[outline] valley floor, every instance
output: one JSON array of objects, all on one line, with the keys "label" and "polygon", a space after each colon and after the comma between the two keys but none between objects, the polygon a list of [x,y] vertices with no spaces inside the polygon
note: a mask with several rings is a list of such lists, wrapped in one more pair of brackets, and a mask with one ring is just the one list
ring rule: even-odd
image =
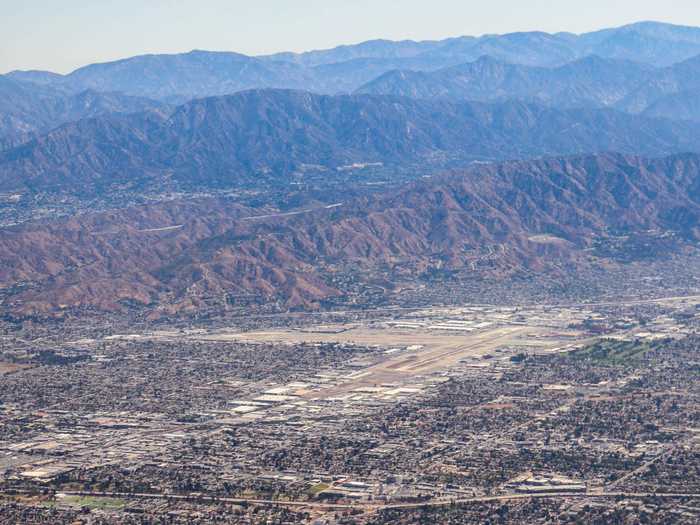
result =
[{"label": "valley floor", "polygon": [[589,304],[437,307],[400,309],[348,321],[313,319],[294,325],[249,329],[227,325],[96,333],[58,345],[42,338],[24,339],[6,329],[0,359],[3,388],[0,397],[0,523],[173,523],[458,523],[471,522],[526,523],[697,522],[700,505],[700,424],[697,350],[700,300],[697,296],[605,301]]}]

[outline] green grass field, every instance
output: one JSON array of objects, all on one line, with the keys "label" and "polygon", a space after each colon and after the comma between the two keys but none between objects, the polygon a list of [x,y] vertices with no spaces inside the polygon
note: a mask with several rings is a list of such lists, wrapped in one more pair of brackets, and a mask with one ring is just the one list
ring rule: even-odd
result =
[{"label": "green grass field", "polygon": [[308,491],[309,495],[314,496],[318,495],[321,492],[329,487],[330,486],[324,483],[319,483],[317,484],[312,486]]},{"label": "green grass field", "polygon": [[568,358],[576,360],[591,360],[613,365],[630,365],[640,361],[643,356],[648,352],[668,343],[668,340],[644,341],[622,341],[609,339],[605,339],[569,353]]},{"label": "green grass field", "polygon": [[57,500],[55,504],[69,506],[79,508],[86,507],[91,509],[108,510],[121,510],[126,504],[125,500],[115,498],[84,496],[66,496]]}]

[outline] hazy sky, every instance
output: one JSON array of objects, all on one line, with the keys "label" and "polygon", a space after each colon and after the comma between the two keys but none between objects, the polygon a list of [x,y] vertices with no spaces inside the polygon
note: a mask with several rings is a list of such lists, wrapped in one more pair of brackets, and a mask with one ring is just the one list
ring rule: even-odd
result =
[{"label": "hazy sky", "polygon": [[82,65],[147,53],[172,53],[197,49],[237,51],[248,54],[262,54],[285,50],[299,51],[329,47],[376,38],[401,39],[437,39],[451,36],[533,30],[581,32],[643,20],[653,20],[700,26],[700,0],[332,0],[0,0],[0,73],[16,69],[47,69],[59,72],[68,72]]}]

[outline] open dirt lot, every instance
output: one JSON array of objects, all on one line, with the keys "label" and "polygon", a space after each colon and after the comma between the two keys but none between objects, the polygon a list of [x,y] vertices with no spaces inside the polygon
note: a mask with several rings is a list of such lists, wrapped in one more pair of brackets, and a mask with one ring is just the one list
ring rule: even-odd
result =
[{"label": "open dirt lot", "polygon": [[0,375],[12,373],[25,368],[28,368],[28,365],[24,365],[20,364],[5,362],[0,362]]}]

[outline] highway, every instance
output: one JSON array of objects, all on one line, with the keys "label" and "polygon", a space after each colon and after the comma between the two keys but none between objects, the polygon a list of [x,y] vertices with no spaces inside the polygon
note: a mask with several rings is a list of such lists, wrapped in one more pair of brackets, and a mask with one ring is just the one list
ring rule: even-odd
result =
[{"label": "highway", "polygon": [[[66,491],[57,493],[57,497],[73,496],[78,497],[140,499],[175,500],[209,503],[221,503],[282,506],[296,508],[312,508],[320,510],[354,510],[375,511],[395,509],[411,509],[446,506],[456,504],[467,504],[534,499],[609,498],[619,497],[634,498],[643,498],[652,497],[669,499],[690,498],[700,498],[700,493],[663,493],[641,492],[604,492],[570,493],[552,492],[544,494],[509,494],[463,498],[438,499],[422,502],[398,503],[389,503],[383,504],[374,502],[341,504],[337,503],[325,503],[310,501],[292,501],[246,498],[215,497],[202,494],[138,493],[88,491]],[[12,491],[0,492],[0,494],[7,496],[31,493],[27,491]]]}]

